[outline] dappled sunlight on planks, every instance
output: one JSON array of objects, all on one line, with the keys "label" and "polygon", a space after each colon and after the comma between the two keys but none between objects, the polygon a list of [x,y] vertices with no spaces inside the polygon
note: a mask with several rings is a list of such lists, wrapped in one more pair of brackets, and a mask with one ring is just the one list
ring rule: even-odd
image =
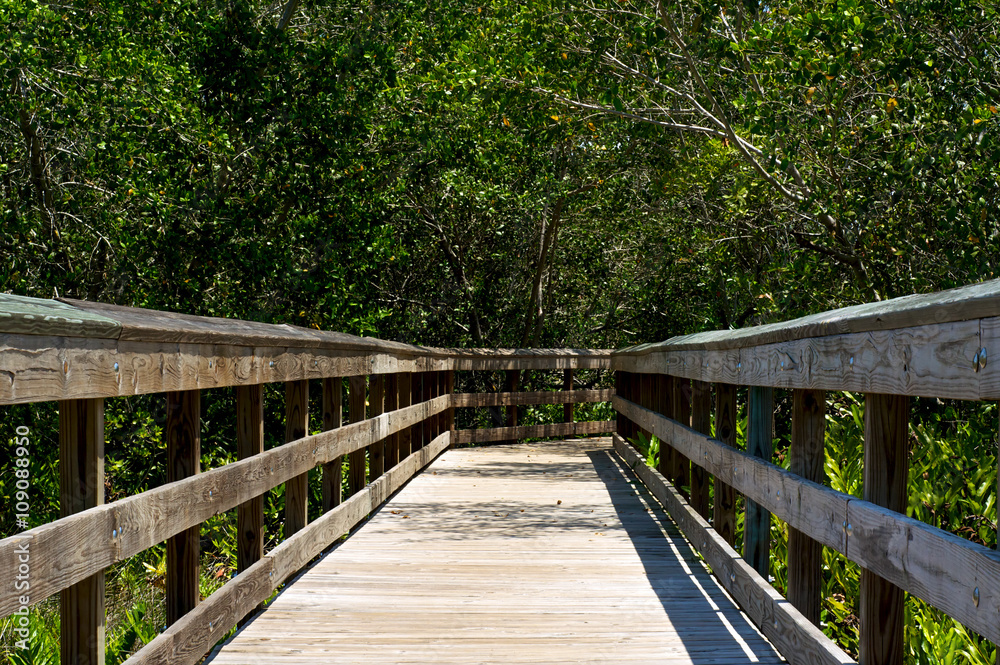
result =
[{"label": "dappled sunlight on planks", "polygon": [[783,662],[710,575],[660,507],[624,467],[605,438],[450,450],[410,483],[355,534],[305,572],[212,658],[214,664],[334,662],[367,663],[439,662],[656,663],[722,664]]}]

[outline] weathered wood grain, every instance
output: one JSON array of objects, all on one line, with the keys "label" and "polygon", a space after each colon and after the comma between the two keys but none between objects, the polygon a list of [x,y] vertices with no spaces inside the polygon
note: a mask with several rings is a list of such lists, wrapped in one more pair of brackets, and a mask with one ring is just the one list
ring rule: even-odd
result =
[{"label": "weathered wood grain", "polygon": [[[323,431],[329,431],[342,427],[343,377],[331,377],[323,379],[322,388],[322,403]],[[343,459],[339,457],[322,465],[322,500],[324,513],[339,505],[342,501],[342,479]]]},{"label": "weathered wood grain", "polygon": [[653,497],[648,495],[603,438],[452,450],[439,458],[349,538],[295,579],[253,624],[218,649],[207,661],[213,665],[243,665],[255,659],[300,665],[333,660],[358,665],[544,663],[548,665],[666,663],[673,665],[748,665],[755,662],[776,665],[783,660],[739,612]]},{"label": "weathered wood grain", "polygon": [[452,434],[452,440],[454,440],[455,424],[455,370],[447,370],[445,374],[445,393],[451,396],[452,400],[452,405],[446,412],[447,422],[447,428]]},{"label": "weathered wood grain", "polygon": [[517,370],[590,369],[609,369],[612,350],[592,349],[439,349],[448,354],[453,364],[451,369],[462,371],[477,370],[482,371]]},{"label": "weathered wood grain", "polygon": [[[706,435],[711,435],[711,404],[712,400],[711,383],[692,381],[691,424],[692,429]],[[707,521],[711,516],[710,495],[710,477],[702,466],[696,464],[691,466],[691,506]]]},{"label": "weathered wood grain", "polygon": [[979,380],[979,399],[986,400],[1000,400],[1000,316],[995,316],[980,320],[980,341],[981,349],[976,363]]},{"label": "weathered wood grain", "polygon": [[975,400],[994,397],[1000,388],[989,364],[976,372],[974,359],[982,346],[980,339],[980,320],[952,323],[930,324],[908,328],[805,339],[732,350],[672,351],[667,349],[643,356],[613,356],[612,367],[629,370],[641,365],[644,371],[663,372],[699,380],[779,388],[866,392]]},{"label": "weathered wood grain", "polygon": [[[904,513],[908,504],[907,486],[909,465],[907,441],[909,418],[909,397],[893,395],[868,394],[865,401],[864,468],[863,494],[866,501],[899,513]],[[861,660],[866,665],[902,665],[904,657],[904,593],[902,589],[864,567],[861,574],[859,648]]]},{"label": "weathered wood grain", "polygon": [[[566,395],[574,392],[574,370],[568,368],[563,370],[563,390]],[[564,402],[563,417],[564,422],[572,422],[574,419],[574,407],[576,402]],[[605,391],[610,395],[603,401],[610,400],[610,396],[612,390]]]},{"label": "weathered wood grain", "polygon": [[216,344],[243,346],[277,346],[331,348],[354,351],[388,352],[399,355],[422,356],[442,356],[447,355],[440,350],[336,332],[321,331],[284,324],[278,325],[228,318],[208,317],[61,298],[59,302],[71,306],[82,314],[97,315],[120,323],[119,339],[148,342],[166,342]]},{"label": "weathered wood grain", "polygon": [[[385,375],[384,398],[384,411],[389,412],[397,410],[399,402],[399,375],[394,373]],[[400,462],[399,432],[389,435],[384,442],[383,451],[385,458],[385,469],[390,469]]]},{"label": "weathered wood grain", "polygon": [[[349,404],[349,419],[351,423],[363,422],[366,418],[366,399],[367,377],[362,375],[350,377],[348,386]],[[348,491],[352,496],[362,490],[366,483],[367,452],[364,447],[351,452],[348,459],[349,465]]]},{"label": "weathered wood grain", "polygon": [[[506,377],[505,390],[510,393],[515,393],[519,391],[520,375],[520,370],[506,370]],[[506,429],[512,430],[518,426],[518,407],[515,405],[510,405],[506,407]],[[509,441],[514,444],[517,439]]]},{"label": "weathered wood grain", "polygon": [[[411,379],[411,392],[413,403],[420,403],[426,401],[424,389],[424,372],[417,372],[412,374]],[[424,420],[411,427],[411,450],[417,450],[423,446],[425,442]]]},{"label": "weathered wood grain", "polygon": [[479,443],[503,441],[514,439],[560,437],[614,432],[615,426],[615,421],[583,421],[571,423],[557,423],[512,427],[491,428],[460,430],[456,431],[456,444]]},{"label": "weathered wood grain", "polygon": [[[646,420],[657,436],[673,436],[678,445],[719,479],[743,493],[792,527],[820,543],[843,554],[866,569],[947,613],[961,623],[994,642],[1000,641],[1000,624],[996,619],[1000,614],[1000,553],[905,516],[801,478],[781,468],[715,441],[654,413],[615,397],[613,406],[627,417]],[[974,601],[976,587],[979,591],[979,604]]]},{"label": "weathered wood grain", "polygon": [[[371,375],[369,390],[369,417],[375,417],[382,414],[385,409],[385,375]],[[371,478],[377,478],[385,472],[385,440],[380,440],[373,443],[369,448],[369,472]]]},{"label": "weathered wood grain", "polygon": [[715,331],[672,338],[665,342],[635,346],[620,352],[633,355],[647,355],[667,347],[677,350],[725,349],[750,347],[810,338],[918,327],[929,323],[942,324],[997,316],[1000,311],[1000,279],[929,294],[918,294],[829,311],[783,322],[729,331]]},{"label": "weathered wood grain", "polygon": [[[27,542],[33,554],[32,605],[117,562],[134,555],[216,515],[264,493],[318,465],[367,446],[391,433],[401,431],[450,406],[450,397],[444,396],[430,402],[411,406],[371,419],[318,434],[268,450],[251,458],[239,461],[108,504],[98,506],[0,541],[0,569],[16,570],[18,547]],[[0,618],[19,609],[18,594],[11,585],[0,589]]]},{"label": "weathered wood grain", "polygon": [[[672,417],[674,401],[672,393],[674,384],[671,376],[664,374],[656,374],[657,389],[655,393],[657,398],[656,405],[650,410],[666,417]],[[668,441],[657,435],[660,442],[658,470],[665,477],[676,480],[672,475],[674,471],[674,463],[673,459],[674,449]]]},{"label": "weathered wood grain", "polygon": [[[691,403],[691,384],[689,379],[672,375],[670,392],[671,400],[671,418],[685,425],[690,425]],[[691,464],[689,458],[674,445],[672,441],[668,439],[672,446],[671,461],[671,478],[683,496],[687,497],[690,484],[690,476]]]},{"label": "weathered wood grain", "polygon": [[117,339],[121,330],[121,325],[113,319],[94,313],[83,311],[58,301],[5,294],[0,294],[0,333],[13,333],[29,335],[58,335],[71,337]]},{"label": "weathered wood grain", "polygon": [[459,408],[516,405],[558,404],[571,405],[577,403],[595,403],[609,401],[614,393],[614,389],[597,389],[595,390],[576,390],[490,393],[458,393],[454,395],[454,405]]},{"label": "weathered wood grain", "polygon": [[338,538],[344,535],[449,446],[449,436],[446,432],[425,448],[415,453],[339,506],[319,518],[276,547],[249,570],[233,579],[206,599],[199,607],[155,638],[126,661],[124,665],[192,665],[199,662],[217,641],[223,637],[243,616],[269,597],[276,589]]},{"label": "weathered wood grain", "polygon": [[616,397],[612,403],[617,411],[634,420],[645,422],[657,436],[670,441],[683,453],[714,476],[766,510],[825,545],[846,555],[847,541],[845,532],[848,504],[853,498],[799,477],[767,461],[718,441],[665,417]]},{"label": "weathered wood grain", "polygon": [[[200,471],[201,446],[200,391],[169,392],[166,397],[166,424],[164,431],[167,447],[167,483],[173,483],[197,475]],[[196,524],[168,538],[166,546],[166,574],[165,587],[167,624],[171,625],[187,612],[196,606],[199,600],[200,562],[200,524]]]},{"label": "weathered wood grain", "polygon": [[[299,440],[308,435],[309,427],[309,396],[309,381],[286,382],[285,387],[285,443]],[[283,534],[286,539],[306,526],[308,519],[308,470],[306,472],[288,480],[285,485],[285,517]]]},{"label": "weathered wood grain", "polygon": [[664,506],[695,548],[702,554],[720,583],[740,605],[754,623],[790,663],[805,665],[854,663],[852,659],[803,616],[748,564],[740,559],[736,551],[695,511],[689,506],[677,490],[659,473],[646,465],[640,456],[615,435],[614,442],[616,451],[650,491]]},{"label": "weathered wood grain", "polygon": [[[628,374],[629,385],[628,389],[632,399],[638,403],[642,397],[641,391],[642,373],[637,373],[633,372]],[[649,433],[636,423],[633,423],[634,427],[633,432],[633,436],[638,437],[641,433],[649,437]]]},{"label": "weathered wood grain", "polygon": [[[768,461],[772,459],[773,417],[773,390],[769,387],[751,386],[748,391],[748,419],[747,450],[749,454]],[[744,534],[744,559],[764,578],[769,575],[771,514],[748,496],[745,505]]]},{"label": "weathered wood grain", "polygon": [[[66,517],[104,504],[104,401],[99,399],[60,402],[60,515]],[[105,572],[100,570],[60,592],[60,662],[84,665],[103,665],[105,661]],[[29,553],[30,562],[33,572],[38,553]],[[12,578],[18,566],[12,565],[7,569]],[[34,583],[33,577],[27,582]],[[5,586],[13,588],[13,583]]]},{"label": "weathered wood grain", "polygon": [[445,359],[410,359],[382,353],[373,354],[335,349],[283,347],[250,347],[158,342],[154,343],[97,339],[0,334],[0,404],[122,396],[345,376],[421,370],[432,360],[434,365],[446,369],[452,361]]},{"label": "weathered wood grain", "polygon": [[[258,385],[238,386],[236,390],[237,450],[238,460],[246,460],[264,451],[264,423],[262,387]],[[264,531],[263,496],[258,496],[239,504],[237,511],[237,527],[236,532],[238,573],[243,573],[263,557]]]},{"label": "weathered wood grain", "polygon": [[[413,404],[412,383],[412,373],[400,373],[397,380],[398,394],[397,404],[399,409],[403,409],[409,407]],[[410,455],[413,450],[412,437],[412,430],[409,428],[401,430],[398,434],[399,454],[399,458],[403,459]]]},{"label": "weathered wood grain", "polygon": [[[713,527],[732,548],[736,545],[736,491],[716,475],[714,481]],[[736,386],[724,383],[720,383],[715,386],[716,397],[715,418],[716,437],[722,444],[737,448],[737,427]]]},{"label": "weathered wood grain", "polygon": [[[793,394],[791,439],[789,450],[789,472],[822,485],[825,478],[824,470],[825,452],[825,394],[821,391],[795,390]],[[822,600],[822,546],[794,527],[789,527],[788,540],[787,582],[788,586],[787,596],[790,602],[808,619],[815,625],[819,625]]]}]

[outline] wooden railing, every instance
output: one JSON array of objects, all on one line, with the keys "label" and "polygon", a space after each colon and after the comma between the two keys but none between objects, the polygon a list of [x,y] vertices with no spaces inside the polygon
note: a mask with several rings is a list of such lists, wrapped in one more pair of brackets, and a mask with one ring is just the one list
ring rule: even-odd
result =
[{"label": "wooden railing", "polygon": [[[234,626],[261,605],[283,583],[363,519],[452,443],[613,432],[615,422],[573,422],[572,404],[611,400],[610,390],[572,391],[572,371],[608,369],[611,352],[595,350],[453,350],[428,348],[300,328],[183,315],[75,301],[49,301],[0,295],[0,405],[59,401],[61,519],[0,540],[0,571],[24,570],[31,591],[6,583],[0,592],[0,617],[19,613],[54,594],[60,593],[62,663],[104,664],[104,570],[161,542],[166,542],[166,630],[129,659],[129,663],[196,663]],[[104,505],[104,407],[108,397],[166,393],[167,484]],[[211,516],[237,508],[238,575],[202,601],[199,596],[199,526]],[[235,387],[238,461],[200,473],[201,443],[200,390]],[[263,383],[285,383],[285,444],[264,451]],[[455,408],[506,405],[515,419],[508,428],[455,431]],[[515,387],[502,394],[454,394],[456,371],[505,371]],[[266,554],[262,495],[283,484],[285,508],[283,541]],[[563,371],[568,390],[518,393],[516,380],[521,370]],[[567,404],[563,423],[517,427],[517,404]],[[308,472],[322,467],[323,515],[308,523]],[[322,384],[322,432],[311,435],[308,408],[311,379]],[[343,378],[347,377],[349,424],[342,424]],[[349,492],[343,498],[341,474],[346,456]]]},{"label": "wooden railing", "polygon": [[[925,296],[914,296],[839,310],[784,323],[740,330],[696,334],[615,352],[611,365],[617,373],[614,405],[619,414],[615,446],[669,511],[718,578],[783,655],[796,663],[844,663],[852,660],[819,632],[822,547],[829,547],[862,566],[860,598],[860,661],[866,665],[903,663],[904,592],[924,600],[993,642],[1000,642],[1000,553],[906,516],[910,397],[1000,400],[1000,280]],[[825,390],[865,393],[863,500],[838,492],[823,485]],[[771,463],[774,389],[792,390],[790,470]],[[787,600],[768,584],[771,514],[788,524]],[[629,444],[641,430],[661,440],[659,469],[651,469]],[[747,431],[744,450],[736,440],[737,386],[747,386]],[[746,497],[742,557],[734,550],[736,491]],[[714,505],[709,506],[709,484],[714,482]],[[713,393],[715,437],[711,436]]]},{"label": "wooden railing", "polygon": [[[29,569],[30,594],[9,583],[0,590],[0,617],[14,614],[56,593],[61,593],[63,663],[103,663],[104,569],[159,543],[167,542],[167,629],[129,660],[133,663],[196,663],[228,631],[272,595],[273,591],[375,509],[408,479],[453,444],[608,432],[616,421],[575,422],[572,406],[611,399],[619,414],[615,447],[670,512],[719,579],[787,659],[803,663],[852,662],[818,627],[821,547],[830,547],[862,566],[860,657],[865,665],[901,662],[904,591],[918,596],[994,642],[1000,641],[1000,554],[905,516],[908,408],[911,396],[1000,400],[1000,365],[989,358],[1000,353],[1000,281],[942,293],[856,307],[775,325],[694,335],[623,350],[460,350],[434,349],[307,329],[172,314],[74,301],[46,301],[0,296],[0,404],[59,401],[62,518],[0,541],[0,570]],[[165,393],[168,484],[103,505],[104,405],[109,397]],[[864,498],[842,494],[822,485],[825,391],[852,391],[866,394]],[[199,603],[199,525],[212,515],[237,508],[239,575]],[[201,472],[199,391],[228,387],[236,390],[237,462]],[[774,389],[792,390],[791,464],[788,471],[770,462]],[[264,451],[262,384],[285,383],[286,444]],[[789,524],[788,599],[767,582],[771,514]],[[262,495],[285,485],[284,540],[265,555]],[[455,408],[506,407],[505,427],[456,431]],[[455,394],[456,372],[506,372],[504,392]],[[565,404],[562,423],[518,425],[517,407],[536,403]],[[521,371],[563,371],[562,390],[519,392]],[[660,467],[652,470],[627,442],[642,430],[661,439]],[[614,369],[616,394],[601,388],[574,390],[574,371]],[[308,471],[322,467],[323,514],[308,523]],[[309,435],[309,380],[322,384],[322,432]],[[748,429],[745,451],[736,440],[737,386],[747,386]],[[734,552],[736,491],[745,496],[744,553]],[[348,425],[341,421],[343,378],[348,382]],[[343,458],[347,458],[349,492],[341,497]]]}]

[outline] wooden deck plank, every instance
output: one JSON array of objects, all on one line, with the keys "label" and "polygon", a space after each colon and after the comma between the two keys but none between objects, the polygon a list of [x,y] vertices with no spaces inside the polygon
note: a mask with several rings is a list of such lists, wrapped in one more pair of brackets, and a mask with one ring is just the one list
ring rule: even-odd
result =
[{"label": "wooden deck plank", "polygon": [[699,665],[784,662],[709,574],[659,505],[624,467],[606,439],[450,450],[407,486],[354,535],[315,564],[209,659],[213,665],[324,662],[365,663],[659,663]]}]

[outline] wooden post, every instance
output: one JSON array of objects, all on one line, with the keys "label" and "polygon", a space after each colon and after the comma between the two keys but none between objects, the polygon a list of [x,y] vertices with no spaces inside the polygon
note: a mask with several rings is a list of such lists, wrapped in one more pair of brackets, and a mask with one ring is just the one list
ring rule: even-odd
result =
[{"label": "wooden post", "polygon": [[[397,408],[402,409],[412,404],[412,381],[413,373],[399,373],[397,383],[398,391]],[[406,428],[399,432],[398,438],[399,452],[399,460],[403,460],[411,454],[413,450],[412,445],[412,428]]]},{"label": "wooden post", "polygon": [[[671,394],[673,404],[671,418],[684,425],[690,427],[691,407],[691,393],[690,380],[676,376],[671,378],[673,383]],[[687,492],[684,488],[690,486],[690,460],[677,450],[672,450],[672,456],[674,481],[681,494],[687,496]]]},{"label": "wooden post", "polygon": [[[628,374],[629,382],[629,399],[634,403],[641,405],[642,397],[641,387],[642,379],[642,374],[633,372]],[[638,439],[639,435],[645,431],[638,422],[631,422],[631,437]]]},{"label": "wooden post", "polygon": [[[323,414],[323,430],[326,431],[342,427],[343,377],[329,377],[323,379],[323,392],[322,396]],[[341,456],[322,465],[322,491],[323,511],[326,512],[339,505],[342,500],[342,479],[343,457]]]},{"label": "wooden post", "polygon": [[[398,409],[399,391],[399,375],[395,373],[385,375],[384,398],[384,413],[390,413]],[[385,459],[384,466],[387,471],[391,469],[398,464],[400,459],[399,452],[399,432],[391,435],[385,440],[384,447],[384,453]]]},{"label": "wooden post", "polygon": [[[653,381],[653,375],[649,373],[643,373],[638,375],[639,383],[638,403],[643,407],[648,409],[652,407]],[[646,427],[641,430],[645,436],[647,441],[651,440],[652,433]]]},{"label": "wooden post", "polygon": [[[692,384],[692,393],[691,428],[706,435],[711,435],[711,383],[694,380]],[[691,465],[691,505],[701,516],[708,520],[711,516],[709,489],[710,477],[703,467],[696,463]]]},{"label": "wooden post", "polygon": [[[455,370],[447,370],[445,373],[445,387],[447,394],[454,394],[455,386]],[[451,432],[452,440],[454,440],[455,434],[455,407],[450,407],[447,412],[447,429]]]},{"label": "wooden post", "polygon": [[[385,375],[381,374],[371,375],[369,389],[369,417],[373,418],[384,413],[385,393]],[[385,471],[385,460],[384,455],[385,441],[381,440],[371,444],[369,456],[370,478],[374,480],[381,476]]]},{"label": "wooden post", "polygon": [[[432,371],[425,374],[426,389],[425,394],[425,401],[429,401],[438,396],[438,379],[437,372]],[[438,425],[438,416],[434,415],[429,417],[426,421],[425,430],[425,438],[427,446],[436,437]]]},{"label": "wooden post", "polygon": [[[304,438],[308,433],[308,380],[285,382],[286,394],[286,422],[285,441],[289,442]],[[283,534],[286,539],[306,526],[308,519],[308,473],[304,473],[285,482],[285,521]]]},{"label": "wooden post", "polygon": [[[652,410],[667,417],[672,417],[673,401],[672,397],[673,387],[672,377],[666,374],[656,374],[657,387],[655,393],[657,397],[657,403],[653,406]],[[668,441],[661,440],[659,446],[660,454],[658,471],[668,480],[675,480],[673,476],[674,470],[674,450]]]},{"label": "wooden post", "polygon": [[[247,459],[264,451],[264,429],[262,385],[257,384],[236,386],[237,454],[239,460]],[[242,572],[262,558],[264,538],[263,496],[256,496],[239,505],[237,515],[237,554],[238,572]]]},{"label": "wooden post", "polygon": [[[806,479],[821,483],[824,477],[825,392],[817,390],[795,389],[793,393],[792,428],[789,455],[789,471]],[[822,596],[822,546],[796,529],[789,527],[787,580],[788,584],[787,599],[810,621],[819,627]]]},{"label": "wooden post", "polygon": [[[506,392],[519,392],[520,374],[519,370],[506,370]],[[510,427],[516,427],[518,423],[518,410],[516,405],[506,406],[507,420],[506,426]],[[507,443],[516,443],[516,440],[511,440]]]},{"label": "wooden post", "polygon": [[[574,369],[564,369],[563,374],[563,391],[570,391],[574,390]],[[574,403],[565,403],[563,410],[563,420],[568,423],[574,421]]]},{"label": "wooden post", "polygon": [[[349,376],[349,423],[361,422],[366,419],[366,375]],[[363,448],[349,453],[349,491],[352,496],[363,489],[366,484],[366,450]]]},{"label": "wooden post", "polygon": [[[625,378],[626,373],[617,369],[615,372],[615,394],[622,399],[628,399],[627,390],[627,382]],[[616,431],[623,439],[627,441],[628,419],[620,413],[616,413]]]},{"label": "wooden post", "polygon": [[[174,482],[197,474],[200,470],[200,390],[167,393],[167,415],[165,433],[167,448],[167,482]],[[168,539],[166,546],[166,622],[169,627],[196,606],[200,600],[199,585],[200,525],[196,525]]]},{"label": "wooden post", "polygon": [[[752,455],[770,461],[772,456],[773,391],[771,387],[751,386],[748,391],[748,419],[747,450]],[[769,571],[770,540],[770,513],[753,501],[747,500],[745,504],[744,539],[744,550],[743,557],[764,579],[768,579]]]},{"label": "wooden post", "polygon": [[[412,400],[414,404],[422,403],[425,399],[425,372],[416,372],[412,374]],[[420,421],[411,427],[412,433],[412,448],[415,452],[426,445],[424,435],[425,431],[424,426],[424,421]]]},{"label": "wooden post", "polygon": [[[421,402],[427,402],[433,397],[433,372],[422,372]],[[425,418],[422,422],[422,432],[421,447],[425,447],[429,444],[433,437],[432,430],[433,416]]]},{"label": "wooden post", "polygon": [[[65,517],[104,504],[104,399],[84,399],[59,402],[60,428],[60,516]],[[60,634],[61,662],[77,665],[105,665],[105,572],[100,571],[60,592]]]},{"label": "wooden post", "polygon": [[[734,489],[715,477],[714,487],[713,526],[730,546],[735,546],[736,526],[736,493]],[[716,384],[716,401],[715,416],[716,438],[723,443],[732,447],[737,447],[736,408],[736,388],[733,384]]]},{"label": "wooden post", "polygon": [[[896,395],[866,394],[863,499],[888,509],[905,514],[907,503],[908,460],[907,442],[909,413],[909,397]],[[904,591],[862,567],[860,597],[860,631],[859,640],[860,662],[864,665],[901,665],[903,661]]]}]

